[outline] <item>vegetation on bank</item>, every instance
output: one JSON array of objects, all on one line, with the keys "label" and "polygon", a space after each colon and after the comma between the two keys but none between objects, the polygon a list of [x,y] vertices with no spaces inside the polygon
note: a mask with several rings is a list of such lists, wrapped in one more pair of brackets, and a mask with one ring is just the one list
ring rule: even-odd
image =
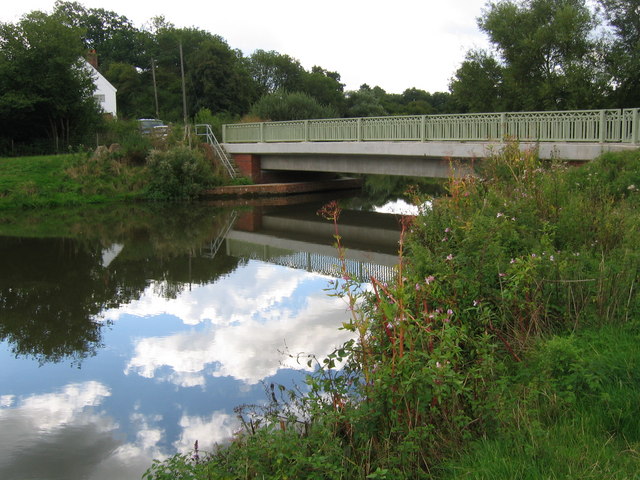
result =
[{"label": "vegetation on bank", "polygon": [[[579,168],[539,160],[534,152],[521,152],[514,143],[483,163],[479,176],[449,180],[447,195],[430,199],[414,191],[409,194],[424,211],[416,218],[404,218],[397,280],[388,286],[373,278],[365,290],[346,273],[328,291],[346,300],[351,319],[342,326],[355,336],[326,359],[298,358],[319,367],[299,389],[269,384],[266,404],[236,409],[243,426],[230,443],[210,453],[196,451],[153,463],[145,479],[237,479],[600,478],[635,478],[640,470],[640,381],[638,272],[640,268],[640,151],[607,155]],[[340,206],[333,201],[319,213],[335,223],[337,251],[343,252],[339,231]]]},{"label": "vegetation on bank", "polygon": [[[174,129],[167,139],[140,135],[135,122],[112,122],[109,130],[100,138],[107,144],[96,150],[86,150],[61,155],[9,158],[0,158],[0,208],[67,206],[128,200],[187,200],[195,198],[208,188],[232,182],[211,152],[196,138],[191,138],[192,147],[188,147],[190,139],[185,139],[181,129]],[[246,178],[232,181],[247,182]]]}]

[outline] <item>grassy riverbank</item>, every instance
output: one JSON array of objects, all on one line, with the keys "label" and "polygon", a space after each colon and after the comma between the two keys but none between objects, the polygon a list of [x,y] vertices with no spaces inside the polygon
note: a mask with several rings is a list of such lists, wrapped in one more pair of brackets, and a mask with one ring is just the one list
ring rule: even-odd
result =
[{"label": "grassy riverbank", "polygon": [[[448,195],[438,198],[417,219],[404,219],[401,245],[402,261],[396,282],[389,286],[373,279],[366,292],[344,272],[344,279],[331,285],[330,293],[344,298],[352,316],[342,327],[352,331],[355,338],[326,359],[317,359],[319,369],[303,388],[272,385],[264,405],[238,408],[241,429],[230,444],[208,455],[197,451],[158,462],[146,474],[147,479],[199,478],[259,479],[576,478],[636,478],[640,467],[640,302],[637,294],[640,263],[640,152],[609,154],[580,168],[539,161],[533,152],[521,153],[514,144],[484,163],[480,176],[449,181]],[[332,202],[320,213],[335,223],[339,251],[339,205]],[[422,206],[429,199],[413,192],[413,201]],[[312,356],[299,360],[316,362]]]},{"label": "grassy riverbank", "polygon": [[116,161],[93,161],[86,153],[64,155],[10,158],[0,158],[0,210],[5,208],[65,206],[140,198],[145,197],[148,180],[147,170],[143,167],[129,167]]},{"label": "grassy riverbank", "polygon": [[0,158],[0,209],[31,208],[78,205],[147,199],[160,200],[188,200],[196,197],[205,189],[222,185],[230,181],[216,164],[208,151],[197,147],[189,148],[175,141],[153,145],[151,140],[134,133],[125,138],[126,144],[110,152],[105,149],[98,153],[85,152],[61,155],[11,158]]}]

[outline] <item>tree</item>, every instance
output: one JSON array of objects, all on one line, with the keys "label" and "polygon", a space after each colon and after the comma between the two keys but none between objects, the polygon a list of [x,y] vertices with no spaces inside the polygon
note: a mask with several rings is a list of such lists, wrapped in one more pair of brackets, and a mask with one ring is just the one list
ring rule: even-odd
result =
[{"label": "tree", "polygon": [[468,52],[464,61],[457,71],[450,84],[450,90],[458,112],[464,113],[469,112],[491,112],[504,111],[503,96],[504,71],[497,61],[484,50]]},{"label": "tree", "polygon": [[95,87],[83,59],[84,48],[79,30],[60,23],[56,17],[35,11],[25,16],[16,24],[0,24],[0,135],[5,142],[46,143],[45,151],[58,150],[82,139],[101,119],[98,107],[92,96]]},{"label": "tree", "polygon": [[191,112],[195,112],[204,107],[216,112],[224,111],[234,114],[244,114],[249,110],[250,106],[256,98],[256,89],[248,70],[246,69],[240,51],[232,50],[222,38],[217,36],[212,36],[200,43],[198,49],[190,54],[187,58],[187,65],[190,89],[189,93]]},{"label": "tree", "polygon": [[251,115],[258,117],[264,120],[278,121],[323,118],[333,118],[338,116],[337,111],[331,107],[322,105],[314,98],[302,92],[294,92],[290,93],[283,90],[278,91],[264,96],[251,108]]},{"label": "tree", "polygon": [[148,76],[143,73],[139,73],[135,66],[126,63],[118,62],[113,62],[105,69],[103,69],[103,73],[117,89],[117,106],[118,116],[122,118],[141,118],[155,116],[154,105],[151,88],[151,84],[145,85]]},{"label": "tree", "polygon": [[364,84],[356,91],[351,91],[346,93],[346,117],[358,117],[381,116],[388,115],[387,111],[381,102],[380,93],[385,91],[376,86],[373,90],[368,84]]},{"label": "tree", "polygon": [[344,111],[344,84],[340,83],[340,75],[336,72],[329,72],[318,66],[314,66],[310,72],[304,72],[302,76],[301,87],[301,91],[313,97],[321,104],[333,107],[339,112]]},{"label": "tree", "polygon": [[100,8],[92,8],[88,9],[76,2],[67,2],[58,0],[55,4],[53,15],[58,18],[64,24],[81,30],[84,44],[87,50],[96,50],[101,65],[107,67],[113,62],[127,63],[136,66],[146,65],[144,46],[145,34],[136,28],[127,17],[119,15],[117,13]]},{"label": "tree", "polygon": [[606,54],[606,65],[614,86],[614,105],[620,108],[640,106],[640,3],[636,0],[599,0],[604,10],[605,16],[613,30],[614,37],[608,46]]},{"label": "tree", "polygon": [[303,91],[302,82],[302,78],[305,72],[299,61],[287,55],[279,53],[275,51],[266,51],[259,49],[254,52],[248,59],[248,64],[249,70],[254,80],[258,86],[258,92],[260,96],[280,90],[285,90],[291,92]]},{"label": "tree", "polygon": [[[479,27],[486,33],[499,54],[503,69],[504,107],[511,110],[519,110],[589,108],[600,102],[606,92],[606,83],[598,68],[595,54],[597,50],[591,34],[595,26],[594,16],[586,6],[585,0],[502,0],[490,4],[479,20]],[[475,73],[483,73],[485,81],[492,79],[490,66],[485,58],[484,67]],[[462,75],[472,74],[463,68]]]}]

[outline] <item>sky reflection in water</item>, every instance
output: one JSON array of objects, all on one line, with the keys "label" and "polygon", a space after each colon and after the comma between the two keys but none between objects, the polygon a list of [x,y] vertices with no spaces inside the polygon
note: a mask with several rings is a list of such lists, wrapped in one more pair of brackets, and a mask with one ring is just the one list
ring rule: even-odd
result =
[{"label": "sky reflection in water", "polygon": [[[87,210],[61,212],[60,220],[48,213],[41,218],[12,219],[27,235],[0,239],[0,339],[0,409],[0,479],[79,479],[98,480],[139,478],[153,460],[178,452],[188,453],[196,440],[204,451],[230,437],[239,427],[233,407],[266,401],[265,384],[302,384],[307,360],[296,361],[297,353],[325,356],[350,337],[338,327],[348,318],[345,301],[327,295],[330,277],[254,259],[277,257],[290,260],[297,256],[286,245],[304,246],[308,253],[331,263],[332,226],[314,214],[320,205],[268,209],[257,218],[252,210],[234,224],[235,237],[241,225],[258,228],[239,240],[226,241],[213,257],[211,246],[227,232],[236,213],[207,207],[167,211],[146,206],[126,206],[124,212],[105,209],[89,224]],[[343,212],[346,242],[366,258],[370,250],[393,264],[399,235],[397,218],[373,213]],[[35,224],[54,230],[54,235],[31,234]],[[395,202],[392,211],[405,205]]]},{"label": "sky reflection in water", "polygon": [[103,311],[98,321],[111,323],[103,331],[104,347],[93,357],[84,360],[79,370],[64,363],[39,365],[30,359],[14,359],[6,343],[1,344],[0,360],[5,367],[0,370],[1,385],[12,385],[10,392],[0,390],[0,472],[7,479],[27,470],[33,478],[138,478],[153,458],[161,457],[176,451],[187,452],[198,439],[201,448],[206,449],[230,436],[238,427],[232,408],[240,404],[264,401],[262,381],[290,384],[294,378],[301,382],[302,374],[293,371],[307,366],[286,355],[304,352],[324,356],[348,337],[336,327],[346,318],[344,303],[323,293],[329,279],[325,276],[251,260],[214,283],[187,287],[174,298],[165,298],[156,293],[162,290],[161,282],[151,282],[139,299],[121,307]]}]

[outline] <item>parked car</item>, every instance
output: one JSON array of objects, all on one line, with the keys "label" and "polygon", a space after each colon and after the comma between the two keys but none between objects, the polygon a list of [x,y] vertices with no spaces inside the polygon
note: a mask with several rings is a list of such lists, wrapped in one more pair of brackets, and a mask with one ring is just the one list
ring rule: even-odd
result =
[{"label": "parked car", "polygon": [[143,135],[151,135],[163,137],[167,135],[169,131],[169,127],[160,120],[158,119],[140,119],[138,120],[140,131]]}]

